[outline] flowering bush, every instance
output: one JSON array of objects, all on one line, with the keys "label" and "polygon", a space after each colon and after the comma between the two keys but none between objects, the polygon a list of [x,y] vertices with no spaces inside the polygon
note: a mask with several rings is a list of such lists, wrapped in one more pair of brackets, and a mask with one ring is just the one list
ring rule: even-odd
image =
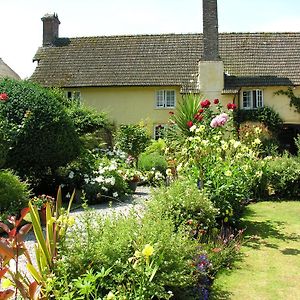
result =
[{"label": "flowering bush", "polygon": [[[182,176],[188,176],[195,179],[193,180],[198,183],[198,188],[205,188],[214,204],[220,211],[219,217],[222,221],[227,222],[234,219],[241,211],[244,202],[251,196],[249,192],[253,184],[256,170],[253,162],[257,158],[260,142],[258,139],[249,147],[237,139],[237,133],[233,125],[233,119],[232,115],[236,106],[232,103],[228,104],[225,110],[216,98],[212,103],[208,100],[201,101],[197,98],[192,98],[190,101],[194,104],[186,105],[195,109],[201,107],[195,115],[191,128],[187,123],[183,133],[189,136],[179,144],[173,141],[169,142],[169,147],[177,149],[172,151],[176,155],[179,170],[178,174]],[[170,118],[176,123],[177,118],[176,114]],[[199,101],[198,106],[194,102]],[[180,117],[183,112],[179,112]]]},{"label": "flowering bush", "polygon": [[124,179],[121,174],[123,172],[118,170],[118,164],[116,160],[111,160],[105,157],[97,159],[97,169],[94,170],[92,174],[86,175],[84,177],[85,184],[83,186],[83,190],[85,191],[87,198],[91,201],[99,201],[103,197],[110,197],[117,198],[123,195],[128,191],[128,187]]}]

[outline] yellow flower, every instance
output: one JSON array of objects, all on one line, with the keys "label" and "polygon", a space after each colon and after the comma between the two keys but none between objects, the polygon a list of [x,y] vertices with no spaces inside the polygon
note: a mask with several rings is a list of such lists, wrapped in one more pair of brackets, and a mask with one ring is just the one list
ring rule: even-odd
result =
[{"label": "yellow flower", "polygon": [[75,218],[71,216],[71,217],[68,218],[68,224],[70,227],[74,225],[75,223]]},{"label": "yellow flower", "polygon": [[224,176],[231,177],[232,176],[232,172],[230,170],[226,170],[224,174],[226,175]]},{"label": "yellow flower", "polygon": [[108,300],[112,300],[115,299],[115,295],[110,291],[107,295],[106,299]]},{"label": "yellow flower", "polygon": [[256,128],[254,129],[256,134],[260,134],[262,131],[262,129],[258,127],[254,127]]},{"label": "yellow flower", "polygon": [[142,249],[142,254],[146,257],[151,257],[149,256],[153,255],[154,251],[154,249],[150,244],[146,244],[143,250]]},{"label": "yellow flower", "polygon": [[257,137],[254,141],[254,143],[258,145],[259,144],[261,143],[261,140],[258,138]]},{"label": "yellow flower", "polygon": [[3,289],[7,289],[9,287],[13,285],[13,284],[8,278],[4,278],[2,281],[1,285]]}]

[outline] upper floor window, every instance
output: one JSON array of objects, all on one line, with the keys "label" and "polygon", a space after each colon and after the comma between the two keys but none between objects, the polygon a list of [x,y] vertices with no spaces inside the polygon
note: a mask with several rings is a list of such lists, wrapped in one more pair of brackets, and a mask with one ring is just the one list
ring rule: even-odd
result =
[{"label": "upper floor window", "polygon": [[261,107],[263,107],[263,91],[261,90],[255,89],[257,90],[251,90],[243,91],[242,94],[242,108],[245,109],[255,109]]},{"label": "upper floor window", "polygon": [[66,94],[68,99],[73,100],[80,102],[81,100],[81,95],[80,91],[67,91]]},{"label": "upper floor window", "polygon": [[176,104],[176,94],[174,90],[160,90],[156,92],[156,108],[174,108]]}]

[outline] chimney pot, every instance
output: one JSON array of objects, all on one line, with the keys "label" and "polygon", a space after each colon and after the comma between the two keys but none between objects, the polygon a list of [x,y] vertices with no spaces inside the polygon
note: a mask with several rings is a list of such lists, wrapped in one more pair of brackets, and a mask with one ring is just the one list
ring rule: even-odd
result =
[{"label": "chimney pot", "polygon": [[55,42],[59,35],[59,28],[60,22],[58,18],[57,14],[53,13],[55,14],[45,14],[41,19],[43,22],[43,46],[52,46],[56,43]]}]

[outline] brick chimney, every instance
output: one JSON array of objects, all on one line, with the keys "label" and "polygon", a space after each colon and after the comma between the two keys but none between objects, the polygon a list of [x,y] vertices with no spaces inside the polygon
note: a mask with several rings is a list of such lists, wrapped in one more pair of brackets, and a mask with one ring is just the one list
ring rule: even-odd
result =
[{"label": "brick chimney", "polygon": [[217,0],[203,0],[203,51],[202,60],[213,61],[220,60],[219,51],[218,28],[218,23],[217,4]]},{"label": "brick chimney", "polygon": [[44,15],[41,19],[43,22],[43,46],[53,46],[55,42],[59,35],[59,28],[60,22],[58,18],[57,14],[53,13],[55,14],[48,14]]},{"label": "brick chimney", "polygon": [[217,6],[217,0],[203,0],[203,52],[201,57],[199,61],[199,69],[198,84],[201,94],[206,97],[212,99],[219,98],[220,100],[222,92],[224,88],[224,65],[219,55],[218,29]]}]

